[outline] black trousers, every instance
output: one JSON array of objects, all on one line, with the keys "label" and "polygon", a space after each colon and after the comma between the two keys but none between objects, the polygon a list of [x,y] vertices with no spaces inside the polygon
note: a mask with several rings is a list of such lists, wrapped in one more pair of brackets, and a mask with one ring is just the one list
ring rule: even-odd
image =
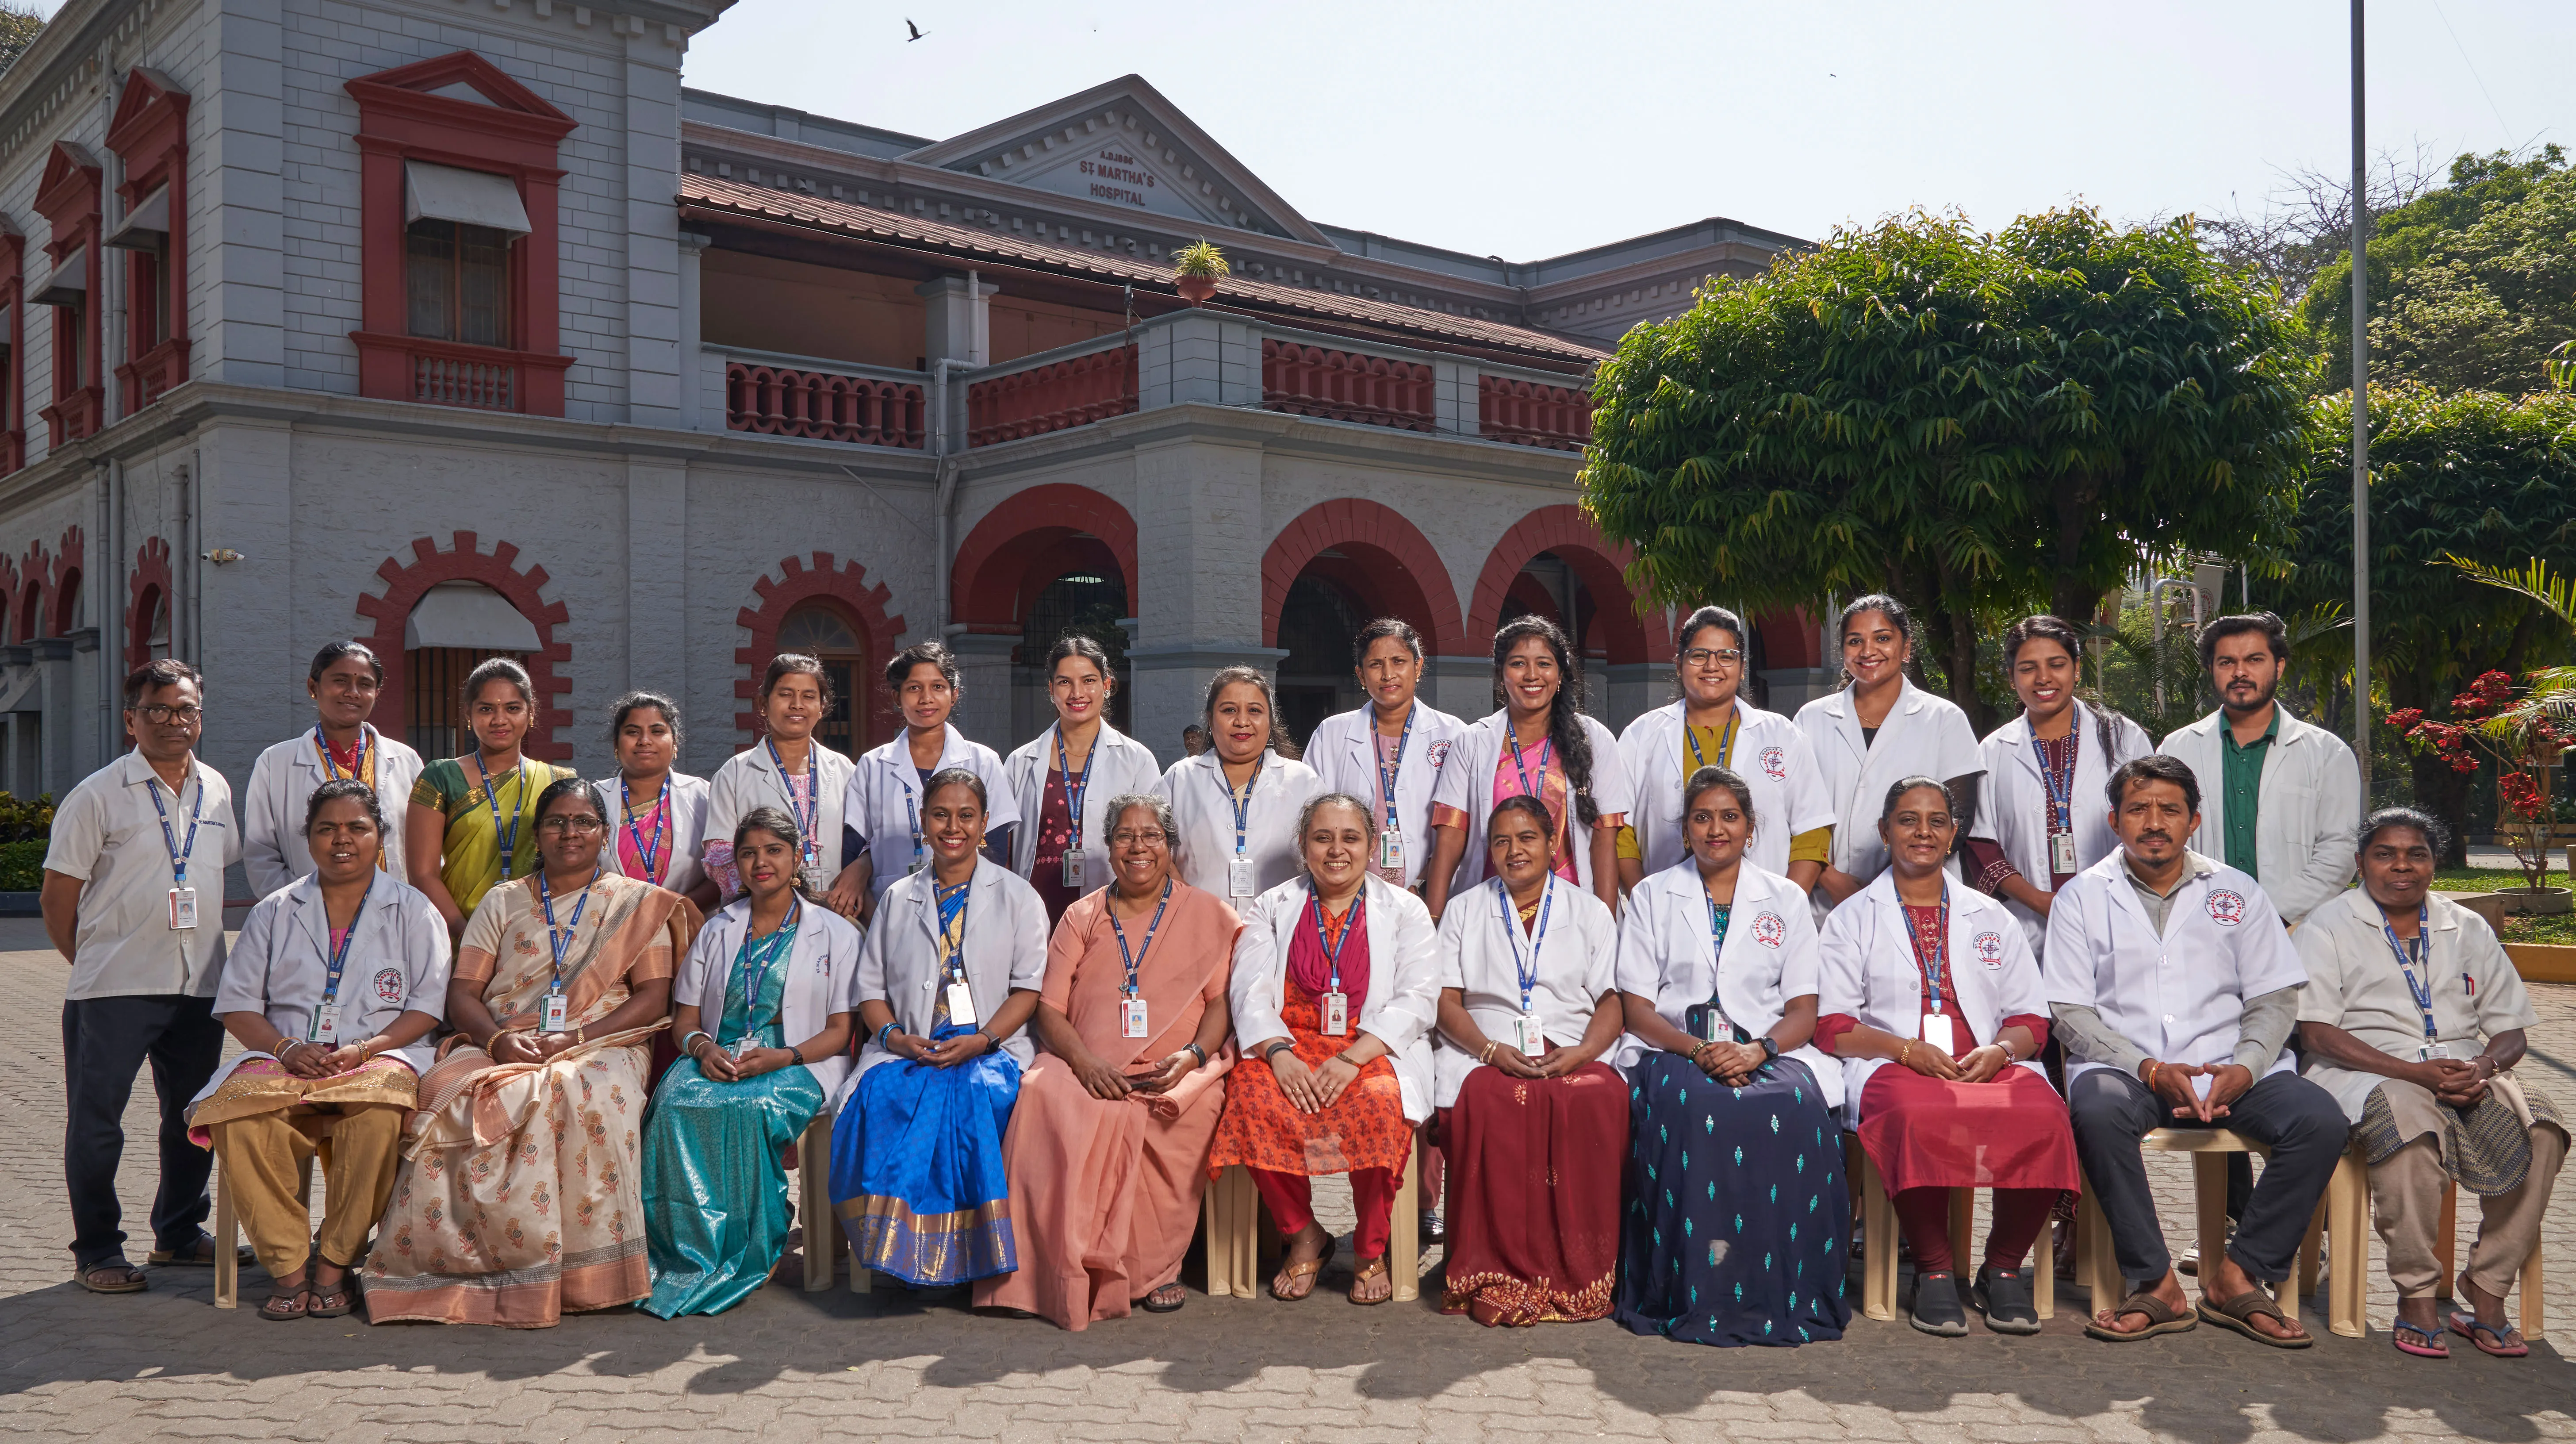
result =
[{"label": "black trousers", "polygon": [[208,1082],[220,1060],[224,1034],[214,1018],[212,998],[154,995],[67,1000],[63,1009],[63,1032],[67,1095],[64,1168],[75,1233],[72,1250],[83,1269],[121,1257],[125,1240],[115,1180],[125,1144],[123,1118],[139,1071],[148,1061],[161,1112],[158,1134],[159,1183],[151,1221],[157,1249],[183,1249],[197,1238],[210,1209],[207,1190],[213,1155],[187,1140],[187,1102]]},{"label": "black trousers", "polygon": [[[2247,1273],[2270,1285],[2287,1279],[2309,1221],[2346,1145],[2349,1125],[2331,1095],[2293,1072],[2263,1076],[2231,1105],[2229,1115],[2217,1124],[2268,1146],[2272,1153],[2243,1211],[2227,1254]],[[2123,1279],[2150,1282],[2163,1278],[2171,1266],[2139,1144],[2146,1134],[2159,1127],[2202,1126],[2173,1120],[2168,1105],[2133,1076],[2105,1067],[2071,1080],[2068,1099],[2077,1150],[2087,1179],[2105,1213]],[[2203,1260],[2204,1279],[2215,1261]]]}]

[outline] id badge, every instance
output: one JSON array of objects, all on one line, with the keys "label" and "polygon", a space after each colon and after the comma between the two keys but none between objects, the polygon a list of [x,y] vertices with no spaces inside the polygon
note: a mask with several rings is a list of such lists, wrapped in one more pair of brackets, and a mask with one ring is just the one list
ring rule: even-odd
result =
[{"label": "id badge", "polygon": [[550,992],[544,996],[541,1018],[540,1031],[547,1034],[562,1034],[570,1031],[570,1026],[567,996],[560,992]]},{"label": "id badge", "polygon": [[1122,1039],[1143,1039],[1149,1036],[1148,1009],[1147,1001],[1141,997],[1130,997],[1122,1001]]},{"label": "id badge", "polygon": [[2053,833],[2049,839],[2050,867],[2053,874],[2070,875],[2080,872],[2076,842],[2072,833]]},{"label": "id badge", "polygon": [[817,897],[829,892],[829,880],[819,862],[809,862],[799,870],[804,889]]},{"label": "id badge", "polygon": [[923,858],[917,851],[907,866],[907,876],[917,874],[923,869]]},{"label": "id badge", "polygon": [[175,886],[168,890],[168,925],[173,930],[194,930],[198,925],[197,891],[191,886]]},{"label": "id badge", "polygon": [[1228,891],[1230,896],[1238,898],[1249,898],[1256,895],[1256,880],[1253,860],[1247,856],[1237,855],[1228,861]]},{"label": "id badge", "polygon": [[946,985],[946,998],[949,1021],[953,1025],[965,1027],[975,1027],[978,1023],[969,985],[962,978]]},{"label": "id badge", "polygon": [[1733,1033],[1731,1022],[1718,1007],[1710,1006],[1705,1008],[1702,1020],[1703,1042],[1731,1042]]},{"label": "id badge", "polygon": [[2419,1045],[2418,1049],[2419,1061],[2447,1060],[2453,1056],[2446,1042],[2437,1041]]},{"label": "id badge", "polygon": [[1378,864],[1381,869],[1400,873],[1404,866],[1404,845],[1402,832],[1394,828],[1385,828],[1379,833]]},{"label": "id badge", "polygon": [[1332,990],[1321,997],[1322,1009],[1321,1032],[1327,1035],[1340,1036],[1348,1034],[1349,1028],[1347,993]]},{"label": "id badge", "polygon": [[1514,1048],[1529,1058],[1539,1057],[1544,1051],[1543,1034],[1538,1020],[1533,1015],[1523,1014],[1513,1018]]},{"label": "id badge", "polygon": [[313,1041],[327,1045],[336,1046],[336,1037],[340,1008],[336,1003],[325,1003],[315,1008],[313,1034]]},{"label": "id badge", "polygon": [[1085,886],[1084,855],[1078,850],[1068,850],[1062,856],[1062,884],[1066,889],[1080,892]]},{"label": "id badge", "polygon": [[1953,1027],[1954,1019],[1946,1014],[1924,1015],[1921,1020],[1920,1037],[1922,1041],[1936,1048],[1946,1056],[1955,1053]]}]

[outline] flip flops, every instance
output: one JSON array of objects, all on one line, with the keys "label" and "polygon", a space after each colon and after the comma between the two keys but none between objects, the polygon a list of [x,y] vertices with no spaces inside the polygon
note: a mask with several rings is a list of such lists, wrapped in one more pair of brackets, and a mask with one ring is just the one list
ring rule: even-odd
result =
[{"label": "flip flops", "polygon": [[2096,1320],[2088,1320],[2084,1331],[2094,1338],[2117,1343],[2135,1342],[2165,1334],[2187,1332],[2197,1327],[2198,1319],[2195,1315],[2177,1310],[2150,1291],[2140,1290],[2127,1297],[2110,1313],[2115,1323],[2120,1316],[2130,1313],[2142,1314],[2150,1320],[2148,1327],[2132,1332],[2109,1327]]},{"label": "flip flops", "polygon": [[2415,1357],[2445,1359],[2449,1357],[2449,1349],[2440,1336],[2438,1328],[2430,1328],[2399,1318],[2391,1324],[2393,1346],[2400,1352]]},{"label": "flip flops", "polygon": [[[1351,1304],[1363,1306],[1381,1305],[1391,1301],[1393,1294],[1391,1271],[1383,1255],[1378,1258],[1362,1261],[1356,1268],[1348,1297]],[[1378,1278],[1385,1278],[1388,1282],[1387,1293],[1379,1297],[1367,1298],[1360,1297],[1359,1290],[1362,1285]]]},{"label": "flip flops", "polygon": [[2314,1345],[2313,1335],[2275,1336],[2255,1327],[2251,1320],[2257,1317],[2269,1317],[2286,1325],[2288,1321],[2268,1294],[2259,1288],[2253,1288],[2223,1301],[2201,1300],[2195,1308],[2198,1316],[2220,1327],[2225,1328],[2272,1347],[2284,1349],[2306,1349]]},{"label": "flip flops", "polygon": [[[1328,1235],[1325,1249],[1311,1262],[1285,1264],[1271,1282],[1270,1288],[1274,1298],[1289,1302],[1300,1301],[1312,1295],[1317,1279],[1325,1266],[1333,1259],[1339,1242]],[[1284,1280],[1294,1292],[1281,1291],[1280,1285]]]},{"label": "flip flops", "polygon": [[147,1276],[121,1257],[91,1265],[75,1267],[75,1280],[87,1291],[103,1294],[123,1294],[143,1291],[148,1288]]},{"label": "flip flops", "polygon": [[[2449,1315],[2448,1326],[2451,1332],[2458,1334],[2483,1353],[2497,1358],[2522,1358],[2529,1355],[2529,1347],[2517,1328],[2508,1325],[2500,1329],[2482,1323],[2471,1313],[2455,1311]],[[2496,1341],[2491,1345],[2481,1338],[2482,1334]]]}]

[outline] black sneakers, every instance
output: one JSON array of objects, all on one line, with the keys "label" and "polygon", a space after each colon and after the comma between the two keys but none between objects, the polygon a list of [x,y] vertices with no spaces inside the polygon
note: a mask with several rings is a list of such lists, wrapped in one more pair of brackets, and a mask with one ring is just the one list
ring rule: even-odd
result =
[{"label": "black sneakers", "polygon": [[2026,1273],[2018,1269],[2001,1269],[1990,1265],[1980,1269],[1974,1288],[1975,1298],[1990,1330],[2005,1334],[2028,1335],[2040,1332],[2041,1324],[2035,1312],[2030,1281]]},{"label": "black sneakers", "polygon": [[1917,1273],[1910,1323],[1918,1330],[1942,1337],[1958,1337],[1967,1334],[1967,1316],[1956,1285],[1955,1275],[1950,1272]]}]

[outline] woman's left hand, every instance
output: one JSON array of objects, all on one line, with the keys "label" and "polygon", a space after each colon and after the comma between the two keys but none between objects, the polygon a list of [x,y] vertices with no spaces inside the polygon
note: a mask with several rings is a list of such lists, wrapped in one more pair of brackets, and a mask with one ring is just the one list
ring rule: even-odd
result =
[{"label": "woman's left hand", "polygon": [[1980,1083],[1992,1080],[2013,1062],[2006,1050],[1995,1043],[1980,1046],[1958,1061],[1959,1082]]},{"label": "woman's left hand", "polygon": [[370,1056],[363,1043],[352,1043],[328,1051],[326,1066],[328,1074],[335,1076],[353,1071],[367,1062]]},{"label": "woman's left hand", "polygon": [[1196,1055],[1186,1050],[1180,1050],[1161,1060],[1158,1072],[1149,1078],[1129,1080],[1140,1091],[1156,1094],[1168,1092],[1199,1065]]},{"label": "woman's left hand", "polygon": [[1359,1067],[1340,1055],[1334,1055],[1317,1068],[1314,1073],[1314,1088],[1320,1109],[1332,1107],[1343,1092],[1358,1075]]},{"label": "woman's left hand", "polygon": [[943,1069],[952,1068],[982,1055],[990,1049],[991,1039],[982,1031],[969,1031],[950,1035],[945,1039],[926,1044],[919,1053],[920,1061]]}]

